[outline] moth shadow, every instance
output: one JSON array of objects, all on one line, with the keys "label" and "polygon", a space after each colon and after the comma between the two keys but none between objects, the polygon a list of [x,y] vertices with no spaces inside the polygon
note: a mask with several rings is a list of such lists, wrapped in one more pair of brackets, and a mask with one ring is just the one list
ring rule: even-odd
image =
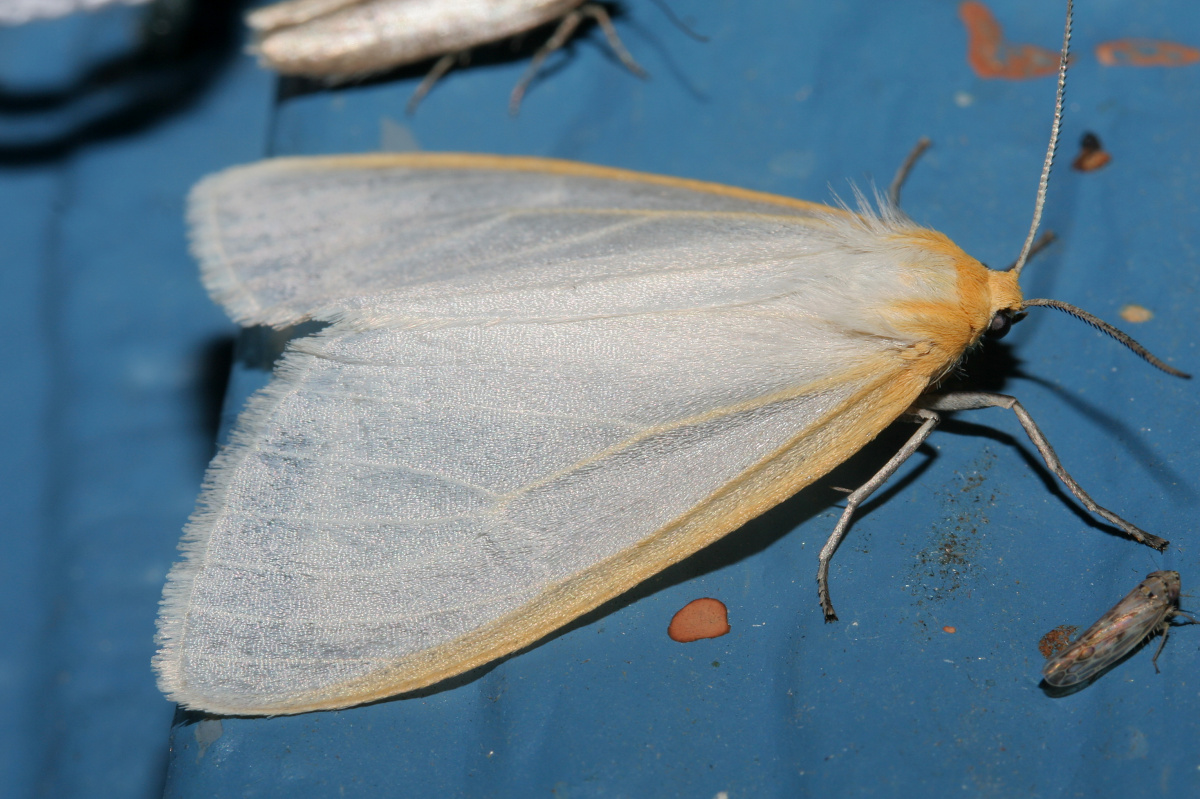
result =
[{"label": "moth shadow", "polygon": [[[961,369],[944,384],[942,391],[983,391],[1008,394],[1021,399],[1019,390],[1006,390],[1006,384],[1014,378],[1033,383],[1049,391],[1065,405],[1111,436],[1164,491],[1183,501],[1192,501],[1196,496],[1187,479],[1146,445],[1135,428],[1056,383],[1026,372],[1022,367],[1023,361],[1015,356],[1011,346],[999,341],[989,341],[982,347],[970,352]],[[1005,446],[1015,448],[1031,469],[1038,474],[1047,490],[1066,502],[1077,516],[1088,525],[1126,536],[1115,528],[1100,522],[1080,505],[1048,469],[1023,435],[1014,436],[987,425],[967,421],[970,411],[947,416],[940,429],[953,433],[988,437]],[[1042,429],[1053,446],[1057,442],[1053,430]],[[1064,462],[1069,472],[1071,458],[1069,454]]]},{"label": "moth shadow", "polygon": [[242,0],[207,0],[202,3],[157,3],[147,7],[135,49],[89,65],[60,87],[23,91],[0,84],[0,115],[23,122],[14,128],[38,132],[0,139],[0,166],[27,166],[59,161],[82,147],[137,134],[186,111],[196,103],[219,74],[240,53]]},{"label": "moth shadow", "polygon": [[1138,431],[1118,418],[1087,402],[1080,397],[1065,390],[1059,385],[1025,375],[1020,376],[1045,386],[1066,405],[1099,427],[1111,433],[1121,445],[1165,493],[1172,495],[1178,500],[1191,502],[1196,499],[1196,492],[1190,488],[1190,480],[1157,455],[1152,448],[1143,443]]},{"label": "moth shadow", "polygon": [[222,411],[230,381],[230,372],[235,360],[236,337],[230,335],[214,337],[201,346],[196,360],[198,365],[193,396],[194,417],[200,434],[208,441],[217,441],[222,426]]},{"label": "moth shadow", "polygon": [[[1065,405],[1114,438],[1159,486],[1163,491],[1182,501],[1193,501],[1197,495],[1189,486],[1190,482],[1144,443],[1137,429],[1056,383],[1025,371],[1022,367],[1023,361],[1014,355],[1011,346],[999,341],[991,341],[969,353],[959,373],[946,382],[943,390],[968,390],[1007,393],[1021,399],[1019,391],[1005,390],[1005,385],[1013,378],[1033,383],[1049,391]],[[1048,475],[1040,459],[1035,459],[1043,476]],[[1053,445],[1054,441],[1053,431],[1044,431]],[[1059,483],[1051,478],[1057,488]]]}]

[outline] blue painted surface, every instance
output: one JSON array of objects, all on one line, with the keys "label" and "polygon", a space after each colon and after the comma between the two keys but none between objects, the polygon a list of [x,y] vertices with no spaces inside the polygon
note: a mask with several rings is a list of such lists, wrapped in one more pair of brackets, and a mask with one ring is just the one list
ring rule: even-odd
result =
[{"label": "blue painted surface", "polygon": [[0,487],[4,521],[0,539],[0,779],[0,795],[154,797],[163,791],[172,707],[156,690],[149,668],[157,598],[211,451],[216,412],[204,395],[207,385],[223,383],[220,342],[230,336],[229,324],[199,288],[183,234],[183,197],[195,179],[230,162],[257,157],[266,128],[273,83],[239,55],[237,24],[221,26],[220,3],[210,3],[208,16],[174,47],[149,57],[139,28],[144,10],[119,9],[0,31],[0,296],[6,332]]},{"label": "blue painted surface", "polygon": [[[816,555],[839,513],[837,487],[861,483],[911,431],[900,426],[813,487],[709,549],[532,649],[423,695],[345,711],[272,719],[211,719],[180,713],[171,732],[168,796],[645,796],[876,795],[1187,796],[1197,791],[1197,631],[1180,628],[1153,669],[1143,651],[1082,693],[1051,699],[1039,687],[1041,637],[1060,624],[1088,625],[1155,567],[1181,570],[1186,592],[1200,579],[1192,521],[1200,500],[1196,385],[1159,374],[1096,332],[1051,310],[1035,310],[1008,338],[970,358],[973,385],[1018,395],[1095,499],[1176,545],[1163,556],[1107,532],[1054,485],[1008,411],[959,414],[867,505],[833,563],[832,589],[843,621],[825,626],[815,600]],[[166,754],[169,705],[156,694],[148,667],[153,607],[211,444],[198,407],[205,344],[235,330],[203,296],[184,250],[181,195],[200,174],[261,156],[412,148],[547,155],[716,181],[822,201],[874,176],[882,184],[922,134],[936,140],[904,192],[906,210],[995,267],[1012,260],[1025,233],[1049,124],[1053,81],[985,81],[969,71],[956,2],[756,4],[698,0],[674,9],[711,38],[705,45],[682,36],[653,4],[630,2],[617,27],[652,79],[639,82],[610,57],[596,32],[577,42],[532,89],[517,120],[506,116],[507,95],[526,62],[500,60],[451,73],[410,119],[403,108],[419,76],[287,98],[265,128],[272,82],[243,59],[226,62],[196,98],[165,118],[24,164],[2,163],[0,237],[11,260],[0,295],[17,334],[3,406],[20,423],[5,431],[2,683],[10,717],[0,729],[3,776],[23,794],[146,793]],[[1045,224],[1062,238],[1026,270],[1025,293],[1072,301],[1123,327],[1180,368],[1200,370],[1195,336],[1200,168],[1193,144],[1200,111],[1200,66],[1166,69],[1102,68],[1092,53],[1098,42],[1137,35],[1200,43],[1200,6],[1148,0],[1080,7],[1061,161],[1052,180]],[[1,34],[0,76],[56,86],[121,37],[93,17]],[[673,612],[700,595],[727,603],[734,630],[723,638],[680,646],[664,634]],[[1010,39],[1056,48],[1062,20],[1057,3],[991,2]],[[1088,175],[1066,168],[1083,130],[1098,132],[1115,161]],[[245,338],[226,409],[267,378]],[[58,116],[5,118],[25,138],[54,139]],[[49,36],[90,43],[74,64],[51,60]],[[1122,323],[1117,312],[1130,302],[1153,310],[1149,323]]]},{"label": "blue painted surface", "polygon": [[[833,565],[832,587],[843,621],[825,626],[815,602],[815,558],[838,513],[836,487],[863,481],[910,432],[896,429],[833,475],[714,547],[527,652],[420,696],[345,711],[271,720],[177,718],[169,795],[651,796],[894,795],[919,789],[930,795],[1184,795],[1199,788],[1195,760],[1197,639],[1181,629],[1154,671],[1145,652],[1081,693],[1054,700],[1040,690],[1039,638],[1060,624],[1087,625],[1155,567],[1179,568],[1187,585],[1199,576],[1190,542],[1197,497],[1196,386],[1160,375],[1085,326],[1046,310],[1023,322],[1005,343],[971,359],[981,386],[1014,392],[1042,424],[1079,481],[1105,503],[1180,545],[1163,557],[1102,530],[1051,482],[1010,413],[986,410],[948,423],[860,517]],[[546,155],[699,178],[822,200],[873,174],[884,182],[921,134],[937,140],[905,192],[907,210],[995,266],[1014,258],[1026,229],[1049,123],[1054,83],[981,81],[966,67],[964,33],[952,2],[777,4],[771,11],[712,1],[680,9],[712,40],[702,46],[681,36],[652,5],[634,4],[619,29],[653,77],[643,84],[626,74],[591,36],[533,89],[518,120],[505,117],[506,95],[524,67],[521,61],[453,73],[410,120],[402,111],[415,79],[291,98],[278,107],[270,153],[293,154],[420,148]],[[1157,315],[1133,332],[1155,351],[1195,369],[1197,163],[1188,147],[1200,100],[1197,70],[1102,69],[1090,52],[1103,39],[1196,30],[1197,9],[1142,3],[1082,8],[1063,152],[1049,199],[1047,224],[1063,238],[1028,270],[1027,292],[1077,302],[1113,321],[1125,303],[1143,304]],[[720,639],[680,646],[664,635],[673,612],[700,595],[719,597],[729,606],[734,631]],[[995,3],[1011,38],[1056,48],[1062,19],[1055,3]],[[1084,129],[1096,130],[1116,158],[1106,170],[1081,175],[1066,166]]]}]

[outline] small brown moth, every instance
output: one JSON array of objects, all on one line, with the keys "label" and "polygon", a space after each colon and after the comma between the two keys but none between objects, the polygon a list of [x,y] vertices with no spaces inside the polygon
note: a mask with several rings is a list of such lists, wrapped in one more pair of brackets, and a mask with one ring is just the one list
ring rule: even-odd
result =
[{"label": "small brown moth", "polygon": [[1161,631],[1163,638],[1152,660],[1158,672],[1156,661],[1165,644],[1173,615],[1183,615],[1195,622],[1191,616],[1178,609],[1181,581],[1177,571],[1157,571],[1148,575],[1139,585],[1084,632],[1060,654],[1049,660],[1043,670],[1044,682],[1055,688],[1068,688],[1092,679],[1117,662],[1150,636]]},{"label": "small brown moth", "polygon": [[247,16],[247,23],[258,37],[254,49],[263,65],[285,74],[341,83],[441,56],[408,102],[410,113],[438,80],[473,47],[505,39],[557,20],[559,26],[534,57],[510,96],[510,111],[515,114],[523,96],[547,57],[565,44],[584,19],[591,17],[604,33],[612,50],[628,69],[643,78],[645,73],[621,43],[603,6],[578,0],[456,0],[450,3],[439,0],[288,0],[254,11]]}]

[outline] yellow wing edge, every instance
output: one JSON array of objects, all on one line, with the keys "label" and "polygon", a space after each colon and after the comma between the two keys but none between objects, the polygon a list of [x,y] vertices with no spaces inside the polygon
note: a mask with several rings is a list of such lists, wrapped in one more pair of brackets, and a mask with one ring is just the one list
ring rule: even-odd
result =
[{"label": "yellow wing edge", "polygon": [[372,153],[326,156],[281,157],[241,167],[234,167],[232,171],[254,168],[303,169],[377,169],[392,168],[481,170],[525,172],[632,182],[700,192],[731,199],[770,204],[814,214],[851,215],[843,209],[775,194],[730,186],[713,182],[655,174],[553,158],[446,152],[404,152],[400,153]]}]

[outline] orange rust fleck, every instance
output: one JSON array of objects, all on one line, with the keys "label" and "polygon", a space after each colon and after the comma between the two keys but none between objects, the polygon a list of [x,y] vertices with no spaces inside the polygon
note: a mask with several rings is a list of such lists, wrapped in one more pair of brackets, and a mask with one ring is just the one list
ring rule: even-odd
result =
[{"label": "orange rust fleck", "polygon": [[1156,66],[1169,67],[1182,66],[1200,62],[1200,49],[1170,41],[1139,38],[1125,38],[1101,43],[1095,48],[1096,57],[1103,66]]},{"label": "orange rust fleck", "polygon": [[671,621],[667,631],[670,638],[678,642],[686,643],[702,639],[719,637],[728,633],[731,629],[728,622],[726,606],[719,600],[712,598],[701,598],[691,601],[675,614]]},{"label": "orange rust fleck", "polygon": [[985,3],[969,0],[960,4],[959,13],[968,33],[968,63],[981,78],[1019,80],[1036,78],[1056,74],[1059,62],[1059,52],[1029,44],[1009,44],[1004,39],[1002,27]]},{"label": "orange rust fleck", "polygon": [[1071,636],[1079,629],[1072,625],[1061,625],[1046,633],[1040,640],[1038,646],[1039,650],[1043,656],[1048,659],[1062,652],[1070,643]]},{"label": "orange rust fleck", "polygon": [[957,632],[956,627],[952,626],[945,626],[942,628],[944,633],[953,634]]},{"label": "orange rust fleck", "polygon": [[1120,309],[1119,314],[1123,320],[1133,323],[1143,323],[1152,319],[1154,315],[1152,311],[1142,306],[1135,304],[1129,304],[1124,306]]},{"label": "orange rust fleck", "polygon": [[1092,150],[1090,151],[1082,151],[1075,159],[1072,164],[1076,170],[1086,172],[1097,170],[1108,164],[1111,160],[1111,155],[1103,150]]}]

